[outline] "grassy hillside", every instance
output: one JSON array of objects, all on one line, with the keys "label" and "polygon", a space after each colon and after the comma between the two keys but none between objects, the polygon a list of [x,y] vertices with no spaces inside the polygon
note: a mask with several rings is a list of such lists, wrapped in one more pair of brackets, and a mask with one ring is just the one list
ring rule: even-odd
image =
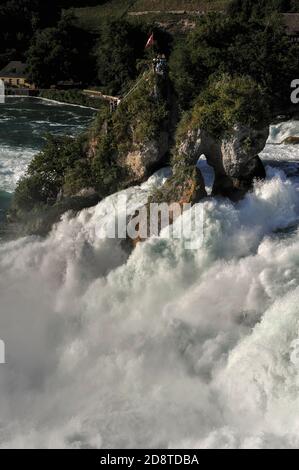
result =
[{"label": "grassy hillside", "polygon": [[196,11],[204,12],[216,10],[223,10],[229,2],[229,0],[138,0],[134,1],[130,0],[111,0],[104,4],[92,7],[78,8],[72,9],[78,18],[82,27],[92,31],[96,31],[101,28],[102,21],[107,17],[114,18],[119,18],[125,16],[133,19],[137,13],[144,13],[136,18],[143,21],[151,21],[155,20],[159,21],[169,19],[175,16],[170,12],[175,11],[198,12]]},{"label": "grassy hillside", "polygon": [[126,14],[133,2],[129,0],[112,0],[104,4],[92,7],[76,8],[72,9],[72,10],[78,19],[81,26],[91,31],[96,31],[100,29],[103,21],[107,18],[118,18]]},{"label": "grassy hillside", "polygon": [[202,11],[217,10],[221,9],[227,5],[228,0],[137,0],[131,8],[130,11],[171,11]]}]

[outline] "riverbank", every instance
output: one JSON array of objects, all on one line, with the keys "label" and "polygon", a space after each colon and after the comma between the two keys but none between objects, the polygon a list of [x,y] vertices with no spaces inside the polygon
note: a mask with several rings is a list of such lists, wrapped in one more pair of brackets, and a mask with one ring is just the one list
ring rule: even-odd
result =
[{"label": "riverbank", "polygon": [[69,90],[40,90],[38,94],[38,98],[40,98],[57,103],[60,103],[89,108],[96,110],[101,110],[107,107],[107,102],[99,98],[92,98],[84,94],[81,90],[75,89]]}]

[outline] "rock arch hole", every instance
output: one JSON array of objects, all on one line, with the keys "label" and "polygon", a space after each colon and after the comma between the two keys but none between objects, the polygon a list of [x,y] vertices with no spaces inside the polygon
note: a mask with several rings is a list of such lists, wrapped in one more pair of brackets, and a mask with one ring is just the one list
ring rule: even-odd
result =
[{"label": "rock arch hole", "polygon": [[196,165],[200,170],[205,183],[206,190],[208,195],[211,195],[214,184],[215,178],[215,173],[213,167],[209,165],[206,157],[203,153],[199,158]]}]

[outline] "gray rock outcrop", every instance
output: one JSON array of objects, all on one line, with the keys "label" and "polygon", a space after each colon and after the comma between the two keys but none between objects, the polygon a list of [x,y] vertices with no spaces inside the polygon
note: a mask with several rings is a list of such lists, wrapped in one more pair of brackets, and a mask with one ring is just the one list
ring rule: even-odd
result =
[{"label": "gray rock outcrop", "polygon": [[264,148],[269,134],[269,127],[255,129],[242,125],[235,125],[230,134],[222,139],[218,140],[209,135],[206,131],[199,129],[194,129],[187,132],[186,137],[181,140],[177,147],[174,159],[174,173],[184,166],[196,165],[197,160],[201,155],[205,155],[208,163],[214,169],[215,175],[213,194],[217,194],[229,197],[234,200],[238,199],[244,195],[251,187],[255,178],[265,178],[265,171],[263,165],[258,155]]},{"label": "gray rock outcrop", "polygon": [[169,151],[169,134],[165,131],[161,131],[157,139],[151,141],[145,144],[140,144],[136,150],[129,151],[126,156],[122,158],[122,165],[128,170],[134,181],[139,181],[141,182],[148,178],[152,172],[151,170],[161,167],[165,157]]}]

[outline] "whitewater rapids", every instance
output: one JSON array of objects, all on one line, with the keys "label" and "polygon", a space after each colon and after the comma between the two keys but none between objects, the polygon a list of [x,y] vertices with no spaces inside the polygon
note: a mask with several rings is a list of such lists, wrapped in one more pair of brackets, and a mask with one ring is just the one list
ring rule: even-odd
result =
[{"label": "whitewater rapids", "polygon": [[[1,446],[6,447],[237,447],[298,446],[299,408],[298,392],[299,364],[293,357],[299,335],[298,294],[299,234],[296,227],[279,236],[272,231],[294,226],[298,218],[298,189],[278,171],[236,206],[224,200],[203,202],[205,216],[204,245],[197,251],[185,249],[183,240],[153,239],[139,246],[128,259],[115,241],[96,239],[97,225],[104,222],[109,199],[73,218],[65,216],[46,240],[26,238],[2,245],[0,249],[1,336],[7,347],[7,364],[0,369]],[[130,189],[130,196],[138,204],[145,196],[148,187]]]},{"label": "whitewater rapids", "polygon": [[[204,241],[198,250],[187,250],[185,240],[169,240],[157,237],[139,245],[129,257],[117,241],[98,238],[98,230],[109,226],[115,195],[73,217],[67,213],[46,239],[28,237],[0,245],[0,336],[6,343],[6,364],[0,366],[0,446],[4,448],[125,448],[299,448],[299,227],[298,177],[272,165],[273,160],[279,162],[279,147],[268,144],[263,156],[267,166],[267,181],[256,184],[254,191],[237,205],[223,199],[208,199],[192,208],[193,214],[202,207],[204,212]],[[156,174],[145,184],[126,191],[132,212],[145,201],[152,185],[162,185],[169,173],[166,169]]]}]

